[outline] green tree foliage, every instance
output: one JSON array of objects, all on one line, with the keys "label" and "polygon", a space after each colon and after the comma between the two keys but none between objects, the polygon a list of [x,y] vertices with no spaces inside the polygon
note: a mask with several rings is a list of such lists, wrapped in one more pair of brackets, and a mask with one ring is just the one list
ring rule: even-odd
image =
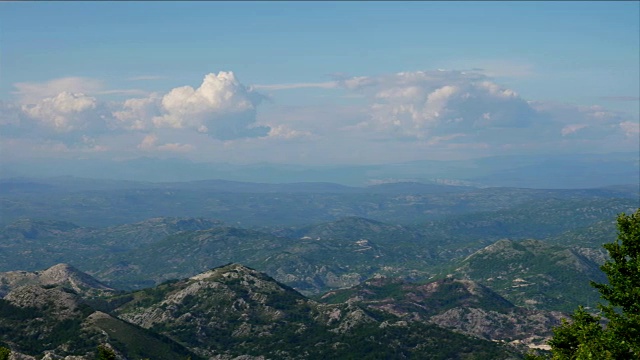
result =
[{"label": "green tree foliage", "polygon": [[97,349],[98,356],[97,359],[100,360],[116,360],[116,356],[115,352],[111,349],[103,345],[99,345]]},{"label": "green tree foliage", "polygon": [[9,360],[11,352],[10,349],[4,347],[0,347],[0,360]]},{"label": "green tree foliage", "polygon": [[609,252],[611,259],[604,264],[602,268],[608,278],[609,284],[592,284],[602,294],[602,298],[610,303],[601,307],[604,314],[610,321],[607,328],[640,359],[640,208],[635,213],[629,216],[622,215],[618,219],[618,241],[604,245],[605,249]]},{"label": "green tree foliage", "polygon": [[640,359],[640,208],[634,214],[628,215],[622,214],[617,218],[618,240],[603,246],[609,252],[610,258],[601,268],[608,278],[608,284],[591,283],[600,292],[602,298],[609,303],[598,306],[608,321],[604,327],[600,324],[604,321],[600,316],[591,315],[580,306],[572,316],[573,322],[564,321],[562,325],[555,329],[553,338],[549,341],[553,359],[561,360],[604,359]]}]

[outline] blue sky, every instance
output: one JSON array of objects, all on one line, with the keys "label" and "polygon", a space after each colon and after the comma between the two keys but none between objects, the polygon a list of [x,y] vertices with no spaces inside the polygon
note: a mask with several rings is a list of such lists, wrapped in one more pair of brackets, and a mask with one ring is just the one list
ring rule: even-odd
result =
[{"label": "blue sky", "polygon": [[0,132],[2,161],[56,156],[71,157],[133,158],[138,156],[179,157],[202,161],[314,163],[362,163],[473,157],[509,153],[637,151],[640,85],[640,11],[639,2],[9,2],[0,4]]}]

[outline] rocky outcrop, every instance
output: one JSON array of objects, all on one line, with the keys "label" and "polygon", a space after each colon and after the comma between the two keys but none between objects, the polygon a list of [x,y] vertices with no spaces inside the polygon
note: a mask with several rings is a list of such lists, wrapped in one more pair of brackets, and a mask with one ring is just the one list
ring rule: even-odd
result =
[{"label": "rocky outcrop", "polygon": [[551,336],[551,329],[561,323],[561,319],[567,316],[557,312],[530,311],[518,308],[504,313],[478,308],[468,308],[458,307],[430,317],[429,321],[444,327],[456,330],[456,331],[489,340],[496,340],[521,343],[527,345],[538,345],[545,344]]},{"label": "rocky outcrop", "polygon": [[551,334],[551,329],[560,324],[563,314],[558,312],[535,311],[517,307],[487,287],[470,280],[448,278],[423,284],[414,284],[405,282],[400,279],[379,276],[353,288],[329,292],[322,297],[323,301],[332,302],[336,299],[346,299],[347,303],[388,313],[407,321],[413,321],[436,324],[454,331],[487,340],[509,342],[517,341],[519,344],[532,345],[544,344]]},{"label": "rocky outcrop", "polygon": [[27,285],[42,285],[49,286],[53,285],[67,287],[82,295],[96,295],[113,292],[113,289],[97,280],[89,275],[67,264],[57,264],[43,271],[30,272],[22,271],[15,271],[0,273],[0,298],[12,290]]},{"label": "rocky outcrop", "polygon": [[15,305],[24,308],[35,308],[43,310],[49,314],[61,320],[73,318],[79,315],[79,310],[80,300],[77,294],[67,291],[63,288],[57,287],[51,288],[47,288],[37,285],[28,285],[17,288],[8,294],[4,299]]}]

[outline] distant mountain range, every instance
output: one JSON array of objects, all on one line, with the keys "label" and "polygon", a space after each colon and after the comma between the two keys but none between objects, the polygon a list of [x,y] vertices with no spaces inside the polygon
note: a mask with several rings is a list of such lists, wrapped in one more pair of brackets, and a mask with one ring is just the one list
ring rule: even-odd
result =
[{"label": "distant mountain range", "polygon": [[176,182],[215,179],[262,183],[325,182],[354,186],[395,182],[441,183],[486,186],[545,188],[588,188],[622,184],[640,184],[640,156],[636,153],[585,154],[521,155],[499,156],[466,160],[442,161],[429,160],[392,164],[362,165],[328,165],[324,166],[269,164],[238,165],[223,163],[197,163],[182,159],[141,158],[121,161],[109,160],[56,159],[34,160],[27,162],[12,162],[6,158],[0,165],[2,178],[73,176],[87,178],[102,178],[106,173],[110,179],[155,182]]},{"label": "distant mountain range", "polygon": [[17,178],[0,180],[0,225],[6,225],[16,220],[25,218],[73,222],[79,225],[100,227],[146,220],[155,217],[200,217],[217,219],[242,227],[265,226],[300,226],[352,216],[367,218],[389,223],[412,224],[472,213],[504,211],[520,207],[518,211],[522,216],[530,205],[542,209],[571,201],[570,206],[582,206],[590,202],[591,206],[606,207],[605,201],[616,201],[624,208],[640,206],[640,188],[636,185],[623,185],[586,189],[562,189],[480,188],[407,182],[354,187],[325,183],[295,183],[279,184],[251,183],[215,180],[174,183],[156,183],[59,177],[47,179],[25,179]]},{"label": "distant mountain range", "polygon": [[[111,287],[119,289],[137,289],[156,285],[164,281],[186,277],[229,262],[243,263],[264,272],[308,296],[357,285],[374,276],[398,277],[410,281],[425,281],[450,274],[484,284],[517,305],[542,309],[568,311],[579,304],[595,304],[599,297],[588,285],[589,280],[603,281],[598,266],[606,259],[601,244],[612,240],[614,235],[603,236],[600,243],[579,241],[577,235],[586,231],[603,233],[598,227],[609,229],[610,223],[598,219],[614,217],[618,206],[615,202],[608,207],[593,207],[598,211],[576,208],[580,215],[569,213],[575,220],[562,226],[548,222],[553,215],[531,216],[523,229],[517,228],[518,212],[511,214],[516,220],[505,220],[505,214],[500,213],[492,220],[470,218],[466,223],[457,218],[411,226],[395,225],[357,217],[347,217],[334,221],[301,227],[248,229],[230,226],[218,221],[193,218],[155,218],[142,222],[103,228],[84,228],[65,222],[20,220],[0,229],[0,270],[9,271],[18,269],[32,271],[65,262],[90,273]],[[567,212],[566,208],[559,207],[557,213]],[[542,236],[534,240],[537,228]],[[9,284],[23,281],[9,280]],[[507,226],[512,221],[515,227]]]}]

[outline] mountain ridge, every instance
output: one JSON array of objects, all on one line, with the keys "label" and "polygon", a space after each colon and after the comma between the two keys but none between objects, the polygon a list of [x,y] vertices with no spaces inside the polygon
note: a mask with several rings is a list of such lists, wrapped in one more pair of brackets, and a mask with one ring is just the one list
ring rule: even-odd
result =
[{"label": "mountain ridge", "polygon": [[[60,286],[25,285],[12,290],[0,303],[0,330],[13,326],[14,332],[0,331],[0,343],[8,344],[16,354],[36,355],[48,352],[50,357],[74,355],[76,360],[93,358],[96,346],[100,344],[111,348],[120,356],[131,358],[145,357],[162,360],[191,358],[228,359],[306,359],[347,358],[376,359],[380,357],[438,359],[455,358],[482,359],[486,358],[509,359],[518,358],[516,348],[501,346],[493,342],[460,334],[426,322],[408,322],[391,314],[363,308],[352,302],[337,304],[322,304],[307,298],[263,273],[236,263],[230,263],[184,279],[168,281],[152,288],[101,296],[102,303],[82,300],[84,295]],[[33,345],[30,335],[38,333],[43,342]]]}]

